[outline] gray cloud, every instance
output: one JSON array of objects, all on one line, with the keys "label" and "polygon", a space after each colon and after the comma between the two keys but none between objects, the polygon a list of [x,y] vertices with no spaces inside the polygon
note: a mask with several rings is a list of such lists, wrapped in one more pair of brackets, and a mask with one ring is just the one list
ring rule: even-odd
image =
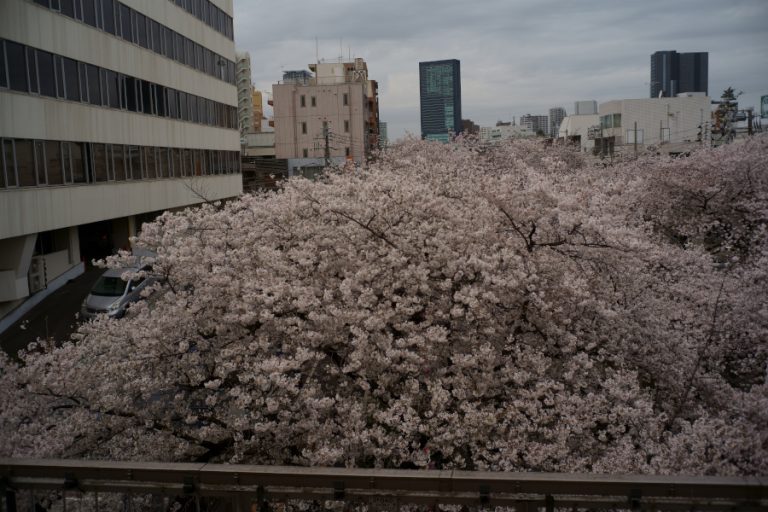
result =
[{"label": "gray cloud", "polygon": [[370,76],[379,81],[381,118],[389,123],[390,138],[419,132],[418,61],[448,58],[461,59],[463,115],[482,125],[528,113],[546,114],[550,107],[563,106],[570,112],[575,100],[594,99],[600,102],[611,99],[647,97],[651,54],[656,50],[709,51],[710,96],[718,96],[728,85],[744,92],[741,104],[758,106],[760,94],[768,94],[768,2],[762,0],[648,0],[641,2],[606,0],[480,0],[471,3],[448,0],[321,0],[312,2],[305,0],[234,0],[236,46],[251,53],[254,82],[259,90],[271,91],[271,85],[281,78],[283,69],[303,69],[315,59],[315,40],[317,36],[321,58],[336,59],[340,54],[364,57],[368,63]]}]

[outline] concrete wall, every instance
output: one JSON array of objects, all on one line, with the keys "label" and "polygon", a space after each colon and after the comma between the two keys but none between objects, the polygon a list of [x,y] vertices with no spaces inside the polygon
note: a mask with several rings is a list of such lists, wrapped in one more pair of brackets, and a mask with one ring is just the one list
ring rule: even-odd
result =
[{"label": "concrete wall", "polygon": [[[3,37],[44,50],[148,80],[234,106],[238,105],[235,86],[231,85],[112,35],[25,0],[1,0],[0,5],[0,33]],[[149,16],[162,24],[216,52],[230,60],[235,61],[234,43],[167,0],[121,0],[127,5]]]},{"label": "concrete wall", "polygon": [[[273,85],[275,137],[275,152],[278,159],[303,158],[303,150],[307,149],[307,158],[320,158],[324,157],[323,121],[327,121],[331,133],[335,135],[335,139],[331,140],[331,156],[345,157],[345,148],[349,147],[355,161],[360,162],[364,161],[365,123],[366,118],[364,89],[366,84],[360,82],[330,85],[309,85],[281,84]],[[349,133],[344,132],[344,119],[349,121]],[[307,134],[302,134],[302,122],[307,123]],[[343,96],[348,93],[348,105],[343,105]],[[316,97],[316,107],[311,106],[311,96]],[[301,107],[301,95],[305,96],[305,107]]]},{"label": "concrete wall", "polygon": [[574,115],[565,117],[562,122],[559,129],[558,138],[562,139],[576,137],[580,137],[580,149],[583,151],[588,151],[594,148],[595,144],[595,140],[589,140],[588,135],[589,128],[593,126],[599,126],[600,122],[598,114],[592,115]]},{"label": "concrete wall", "polygon": [[242,192],[242,178],[240,174],[201,177],[114,183],[102,183],[77,186],[44,187],[6,190],[0,192],[0,240],[7,238],[132,215],[200,203],[200,194],[210,201],[238,195]]},{"label": "concrete wall", "polygon": [[[699,124],[710,121],[711,105],[710,97],[704,96],[616,100],[600,104],[599,109],[600,116],[621,113],[621,127],[604,130],[604,137],[616,137],[616,144],[634,144],[633,130],[637,121],[638,143],[645,145],[657,145],[662,142],[679,143],[696,141]],[[628,137],[627,130],[631,131]]]}]

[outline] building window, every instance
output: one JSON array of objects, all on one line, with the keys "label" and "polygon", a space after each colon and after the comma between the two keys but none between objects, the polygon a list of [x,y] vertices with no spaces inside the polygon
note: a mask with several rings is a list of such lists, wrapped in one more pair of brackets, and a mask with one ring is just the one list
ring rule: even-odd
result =
[{"label": "building window", "polygon": [[108,180],[108,171],[109,167],[108,162],[106,144],[92,144],[93,158],[93,180],[96,182],[104,182]]},{"label": "building window", "polygon": [[82,143],[68,143],[70,150],[72,169],[72,181],[75,183],[87,183],[87,160],[85,156],[84,148]]},{"label": "building window", "polygon": [[41,95],[52,97],[56,97],[56,73],[54,67],[54,58],[52,54],[48,52],[38,50],[36,51],[37,57],[38,73],[40,90]]},{"label": "building window", "polygon": [[83,16],[83,20],[85,23],[94,27],[97,27],[97,22],[96,7],[93,0],[82,0]]},{"label": "building window", "polygon": [[45,153],[47,162],[47,177],[49,185],[61,185],[65,183],[62,165],[61,143],[57,141],[46,141]]},{"label": "building window", "polygon": [[101,6],[103,18],[103,26],[105,31],[109,33],[114,35],[116,33],[115,26],[115,11],[114,0],[101,0]]},{"label": "building window", "polygon": [[135,42],[133,34],[131,19],[131,14],[132,10],[127,6],[123,4],[118,4],[120,5],[119,9],[120,25],[120,34],[122,37],[124,39],[131,42]]},{"label": "building window", "polygon": [[76,101],[80,101],[80,87],[77,62],[72,59],[67,58],[63,58],[63,67],[64,97],[69,100]]},{"label": "building window", "polygon": [[102,106],[102,95],[100,86],[99,69],[95,66],[88,64],[86,66],[87,83],[88,87],[88,100],[91,105]]},{"label": "building window", "polygon": [[348,93],[344,93],[343,96],[343,104],[344,106],[348,106],[349,102]]},{"label": "building window", "polygon": [[5,57],[5,42],[0,39],[0,88],[8,87],[7,73],[7,69]]},{"label": "building window", "polygon": [[301,122],[301,133],[303,134],[307,134],[307,123],[305,122]]},{"label": "building window", "polygon": [[61,13],[69,17],[74,18],[75,14],[74,5],[74,0],[61,0],[60,5]]},{"label": "building window", "polygon": [[0,139],[2,143],[3,165],[5,171],[4,178],[4,187],[14,187],[18,186],[18,183],[16,171],[16,166],[15,147],[14,140],[6,139]]},{"label": "building window", "polygon": [[29,84],[29,92],[35,94],[39,94],[39,85],[36,61],[34,48],[26,47],[27,68],[28,72]]},{"label": "building window", "polygon": [[345,149],[345,156],[348,157],[350,156],[351,152],[350,153],[350,149],[351,148],[347,147]]},{"label": "building window", "polygon": [[32,187],[37,185],[33,144],[33,140],[15,140],[16,170],[19,182],[18,185],[22,187]]},{"label": "building window", "polygon": [[45,148],[45,142],[40,140],[34,141],[35,163],[37,174],[37,186],[47,185],[46,163]]},{"label": "building window", "polygon": [[5,41],[5,47],[6,51],[9,80],[9,88],[21,92],[28,92],[28,82],[26,64],[26,57],[23,45],[9,41]]},{"label": "building window", "polygon": [[301,95],[300,98],[300,107],[305,107],[306,105],[306,100],[305,95]]},{"label": "building window", "polygon": [[350,124],[349,120],[344,120],[344,131],[345,133],[349,133],[350,128]]},{"label": "building window", "polygon": [[104,87],[105,103],[110,107],[118,109],[121,107],[120,100],[118,75],[116,72],[109,70],[105,70]]},{"label": "building window", "polygon": [[305,147],[302,151],[303,158],[308,158],[308,149],[306,148]]},{"label": "building window", "polygon": [[316,98],[317,97],[313,96],[311,98],[311,105],[312,107],[316,107]]}]

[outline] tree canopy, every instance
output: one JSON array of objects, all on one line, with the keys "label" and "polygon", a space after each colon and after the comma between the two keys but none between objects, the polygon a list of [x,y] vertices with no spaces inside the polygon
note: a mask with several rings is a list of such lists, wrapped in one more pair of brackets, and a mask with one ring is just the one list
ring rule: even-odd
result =
[{"label": "tree canopy", "polygon": [[[328,172],[321,180],[290,179],[279,191],[168,213],[145,225],[135,245],[156,252],[151,271],[163,277],[147,300],[135,304],[123,320],[100,318],[81,326],[72,339],[32,344],[18,363],[3,356],[0,366],[0,455],[405,468],[424,467],[535,471],[721,474],[765,474],[768,470],[768,296],[768,138],[754,138],[746,143],[697,152],[686,158],[646,157],[608,167],[587,165],[578,153],[528,140],[484,148],[470,141],[447,145],[410,140],[386,151],[363,172]],[[124,266],[132,257],[123,253],[110,264]]]}]

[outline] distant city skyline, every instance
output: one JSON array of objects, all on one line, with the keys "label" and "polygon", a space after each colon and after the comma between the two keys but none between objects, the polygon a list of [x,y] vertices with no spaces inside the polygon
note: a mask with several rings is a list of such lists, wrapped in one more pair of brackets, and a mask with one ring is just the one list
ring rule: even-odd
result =
[{"label": "distant city skyline", "polygon": [[562,105],[568,112],[576,100],[594,99],[599,103],[617,99],[648,98],[650,82],[649,56],[659,50],[709,53],[709,94],[715,100],[728,86],[745,93],[739,98],[740,106],[760,107],[760,96],[768,94],[768,4],[765,0],[683,0],[672,3],[662,0],[651,0],[641,3],[619,3],[607,0],[587,0],[579,3],[562,0],[488,0],[476,6],[452,0],[423,0],[417,3],[395,0],[385,3],[365,1],[335,0],[333,4],[301,2],[301,10],[291,3],[267,3],[250,0],[234,0],[235,43],[238,49],[251,52],[254,84],[258,90],[271,91],[271,85],[281,79],[283,70],[302,69],[317,56],[329,60],[359,56],[366,59],[371,75],[379,81],[380,118],[387,122],[390,142],[409,133],[420,136],[419,81],[418,62],[456,58],[462,65],[462,116],[484,126],[493,126],[498,119],[508,121],[528,113],[546,116],[551,106]]}]

